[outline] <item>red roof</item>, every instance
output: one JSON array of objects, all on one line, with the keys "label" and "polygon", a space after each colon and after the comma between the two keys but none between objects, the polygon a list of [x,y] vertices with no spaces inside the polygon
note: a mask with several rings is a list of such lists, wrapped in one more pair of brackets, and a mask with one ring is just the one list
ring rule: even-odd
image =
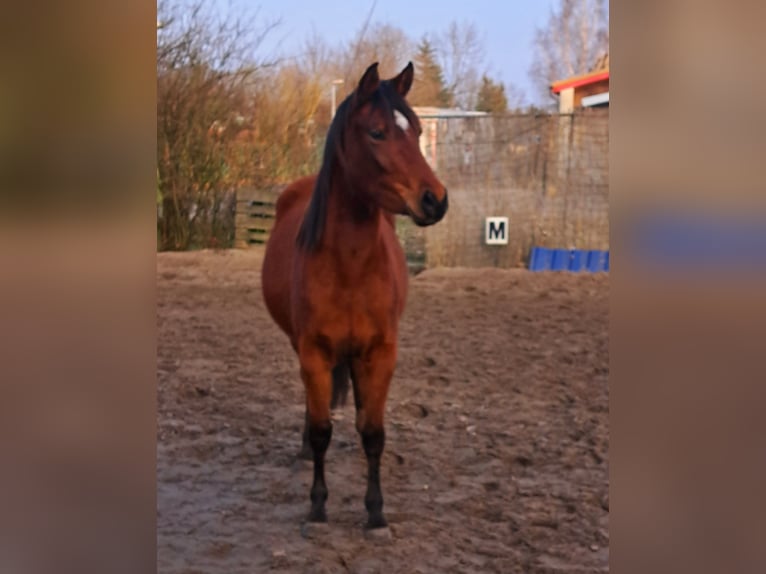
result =
[{"label": "red roof", "polygon": [[575,88],[595,83],[609,79],[609,69],[601,70],[555,82],[550,87],[552,93],[557,94],[561,92],[564,89],[572,87]]}]

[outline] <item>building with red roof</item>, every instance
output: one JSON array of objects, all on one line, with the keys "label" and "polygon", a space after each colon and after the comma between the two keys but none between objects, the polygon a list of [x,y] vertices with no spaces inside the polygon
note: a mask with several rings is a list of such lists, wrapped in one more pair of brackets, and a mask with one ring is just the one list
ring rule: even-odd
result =
[{"label": "building with red roof", "polygon": [[578,109],[593,107],[609,107],[609,57],[607,52],[596,64],[593,71],[554,82],[550,87],[551,93],[559,96],[559,113],[572,113]]}]

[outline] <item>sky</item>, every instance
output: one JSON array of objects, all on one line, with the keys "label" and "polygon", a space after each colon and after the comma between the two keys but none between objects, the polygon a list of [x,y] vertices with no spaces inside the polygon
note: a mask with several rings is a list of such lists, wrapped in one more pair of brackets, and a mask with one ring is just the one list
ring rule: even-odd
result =
[{"label": "sky", "polygon": [[[473,22],[484,38],[487,69],[490,76],[505,83],[510,83],[522,89],[529,103],[535,101],[535,91],[530,81],[528,72],[532,56],[532,42],[536,27],[544,26],[554,4],[553,0],[378,0],[371,21],[396,25],[416,41],[424,35],[444,31],[453,20]],[[366,20],[373,0],[218,0],[222,10],[239,10],[243,7],[250,14],[259,7],[259,16],[267,20],[280,19],[281,23],[263,46],[266,53],[277,51],[290,55],[297,54],[302,43],[313,30],[328,40],[331,45],[350,41]]]}]

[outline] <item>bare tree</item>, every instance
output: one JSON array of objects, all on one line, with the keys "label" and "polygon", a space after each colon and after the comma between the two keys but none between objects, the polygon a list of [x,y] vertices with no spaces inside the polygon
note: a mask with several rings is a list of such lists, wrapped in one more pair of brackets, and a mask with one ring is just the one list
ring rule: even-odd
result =
[{"label": "bare tree", "polygon": [[243,12],[238,15],[216,11],[207,0],[176,1],[170,0],[159,0],[157,6],[157,59],[158,73],[198,65],[204,65],[221,72],[246,74],[259,68],[276,65],[277,60],[257,57],[259,49],[266,38],[279,25],[279,21],[260,22],[258,10],[251,14]]},{"label": "bare tree", "polygon": [[590,71],[598,58],[608,51],[609,43],[608,21],[609,19],[607,0],[561,0],[558,9],[551,12],[546,26],[537,30],[534,39],[534,58],[530,70],[530,76],[543,102],[550,99],[549,86],[555,81]]},{"label": "bare tree", "polygon": [[455,105],[464,109],[474,109],[480,85],[480,78],[485,71],[485,54],[484,41],[475,25],[471,22],[458,23],[454,20],[444,32],[435,36],[434,43],[436,49],[438,61],[443,71],[448,91],[453,97]]},{"label": "bare tree", "polygon": [[372,62],[378,61],[381,77],[391,77],[397,74],[415,54],[415,46],[413,40],[401,29],[391,24],[377,23],[363,26],[346,52],[346,56],[344,80],[348,91],[355,87],[355,81]]},{"label": "bare tree", "polygon": [[295,59],[297,64],[309,75],[319,78],[329,73],[332,68],[337,67],[336,61],[338,57],[337,50],[331,47],[324,38],[314,28],[303,42],[299,54]]},{"label": "bare tree", "polygon": [[351,45],[351,52],[345,61],[346,67],[344,75],[348,76],[351,72],[350,68],[354,67],[358,67],[360,55],[359,53],[361,45],[365,38],[371,22],[377,4],[377,0],[372,0],[371,4],[366,17],[355,38]]},{"label": "bare tree", "polygon": [[272,22],[258,23],[257,16],[221,14],[206,0],[173,3],[169,0],[160,0],[158,7],[157,60],[157,140],[159,191],[162,197],[162,216],[158,224],[158,240],[161,248],[185,249],[195,245],[206,246],[218,236],[218,214],[227,196],[239,178],[231,158],[232,148],[244,123],[249,91],[255,74],[275,64],[272,60],[258,59],[256,55],[262,42],[278,23]]},{"label": "bare tree", "polygon": [[[372,0],[366,18],[361,24],[353,39],[347,44],[331,45],[315,31],[308,36],[294,61],[304,72],[324,85],[329,89],[332,82],[339,79],[344,81],[337,95],[341,98],[355,88],[356,82],[364,70],[374,61],[379,62],[380,71],[383,76],[396,74],[412,56],[414,44],[404,31],[393,25],[385,23],[371,23],[378,0]],[[319,123],[321,124],[327,110],[321,109]]]}]

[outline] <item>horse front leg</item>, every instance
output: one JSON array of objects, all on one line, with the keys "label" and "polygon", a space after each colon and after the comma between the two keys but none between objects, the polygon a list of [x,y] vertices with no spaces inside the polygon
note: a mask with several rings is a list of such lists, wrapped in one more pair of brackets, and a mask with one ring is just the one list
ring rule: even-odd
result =
[{"label": "horse front leg", "polygon": [[325,455],[332,436],[332,424],[330,414],[330,402],[332,389],[331,366],[320,351],[312,349],[302,349],[300,356],[301,368],[301,376],[306,390],[307,416],[307,438],[313,454],[314,470],[313,482],[310,493],[311,507],[307,520],[310,523],[322,523],[327,522],[325,504],[328,497],[328,491],[325,481],[324,469]]},{"label": "horse front leg", "polygon": [[396,344],[387,344],[373,349],[366,357],[352,361],[352,378],[357,409],[356,425],[368,463],[367,491],[365,497],[365,504],[368,514],[367,529],[384,529],[388,525],[383,512],[383,498],[380,480],[380,465],[385,443],[384,412],[388,390],[396,362]]},{"label": "horse front leg", "polygon": [[[346,362],[341,362],[332,369],[332,390],[331,409],[345,404],[348,385],[349,371]],[[301,448],[297,455],[298,459],[309,460],[313,460],[313,454],[309,439],[309,414],[307,405],[305,415],[304,429],[302,436],[302,443]]]},{"label": "horse front leg", "polygon": [[308,406],[306,406],[304,424],[302,435],[302,439],[301,448],[297,454],[297,458],[309,461],[313,460],[313,452],[309,438],[309,417]]}]

